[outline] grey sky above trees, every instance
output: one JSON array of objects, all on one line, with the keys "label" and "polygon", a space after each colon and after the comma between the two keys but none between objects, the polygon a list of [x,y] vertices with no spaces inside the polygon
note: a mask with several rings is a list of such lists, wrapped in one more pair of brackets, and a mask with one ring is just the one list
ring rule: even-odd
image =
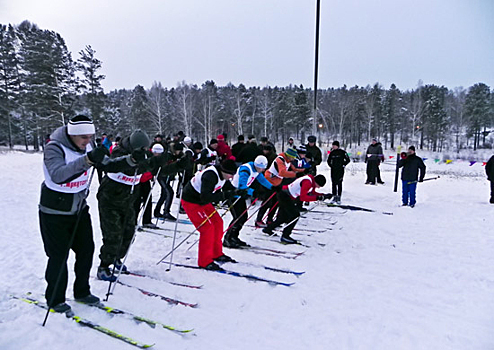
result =
[{"label": "grey sky above trees", "polygon": [[[0,24],[18,24],[26,19],[44,28],[54,30],[63,36],[73,56],[90,44],[103,64],[101,73],[107,76],[102,83],[106,91],[118,88],[131,88],[140,83],[149,89],[154,81],[161,81],[164,86],[172,87],[182,80],[199,85],[208,80],[214,80],[219,86],[229,83],[253,86],[300,84],[310,88],[313,83],[313,67],[315,19],[315,0],[176,0],[172,1],[96,0],[0,0]],[[444,85],[450,88],[458,86],[468,87],[480,81],[494,87],[494,0],[344,0],[321,0],[321,30],[319,88],[373,84],[377,81],[387,88],[393,82],[401,89],[415,88],[420,78],[426,84]]]}]

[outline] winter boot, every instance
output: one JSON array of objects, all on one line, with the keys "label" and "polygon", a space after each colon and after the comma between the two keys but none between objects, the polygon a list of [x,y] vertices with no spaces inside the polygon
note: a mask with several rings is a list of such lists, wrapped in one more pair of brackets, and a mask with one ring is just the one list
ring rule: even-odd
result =
[{"label": "winter boot", "polygon": [[168,221],[173,221],[173,222],[177,221],[177,219],[169,213],[165,213],[167,214],[164,214],[164,219]]},{"label": "winter boot", "polygon": [[266,235],[272,236],[274,233],[275,232],[271,229],[267,227],[265,227],[262,231],[262,232],[268,234]]},{"label": "winter boot", "polygon": [[51,308],[52,309],[56,312],[59,313],[66,313],[71,312],[71,306],[64,302],[56,305]]},{"label": "winter boot", "polygon": [[154,215],[155,218],[163,218],[164,216],[164,215],[158,212],[155,212]]},{"label": "winter boot", "polygon": [[282,242],[280,243],[287,244],[298,244],[298,241],[297,241],[292,238],[288,236],[282,236],[280,240]]},{"label": "winter boot", "polygon": [[490,199],[490,203],[493,204],[494,204],[494,197],[491,197]]},{"label": "winter boot", "polygon": [[91,294],[88,295],[82,298],[75,298],[75,299],[77,302],[89,305],[96,305],[100,303],[100,299],[98,297]]},{"label": "winter boot", "polygon": [[233,239],[227,234],[224,239],[223,242],[223,246],[229,248],[235,249],[240,248],[240,245]]},{"label": "winter boot", "polygon": [[160,228],[156,225],[152,223],[148,223],[143,225],[144,228],[153,229],[158,229]]},{"label": "winter boot", "polygon": [[262,221],[256,221],[255,223],[255,227],[258,228],[264,228],[268,225],[266,224]]},{"label": "winter boot", "polygon": [[115,262],[114,266],[115,264],[115,268],[118,272],[122,266],[121,272],[124,273],[128,271],[126,266],[122,264],[121,260],[119,259]]},{"label": "winter boot", "polygon": [[240,239],[241,238],[235,237],[234,239],[237,244],[241,247],[250,247],[249,244],[248,244]]},{"label": "winter boot", "polygon": [[214,259],[216,262],[225,263],[227,262],[236,263],[237,261],[230,257],[224,254]]},{"label": "winter boot", "polygon": [[222,271],[225,269],[222,269],[219,265],[214,262],[213,262],[204,267],[204,269],[212,271]]},{"label": "winter boot", "polygon": [[112,275],[110,271],[109,267],[107,267],[99,266],[98,269],[97,274],[97,278],[100,280],[111,282],[115,282],[116,280],[116,276]]}]

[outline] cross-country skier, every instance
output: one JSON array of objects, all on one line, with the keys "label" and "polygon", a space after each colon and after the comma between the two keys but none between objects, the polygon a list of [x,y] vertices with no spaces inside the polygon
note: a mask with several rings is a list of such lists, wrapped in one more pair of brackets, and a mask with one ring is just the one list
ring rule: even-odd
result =
[{"label": "cross-country skier", "polygon": [[318,192],[315,190],[324,186],[326,182],[326,178],[322,175],[312,176],[314,175],[306,175],[297,179],[288,185],[284,185],[278,194],[277,197],[279,204],[279,212],[275,221],[262,230],[263,232],[269,235],[273,235],[273,230],[282,224],[288,224],[284,228],[281,238],[281,242],[285,244],[297,244],[297,241],[290,237],[291,233],[297,222],[300,215],[300,212],[296,204],[297,200],[308,202],[327,199],[331,198],[331,194],[326,195]]},{"label": "cross-country skier", "polygon": [[[266,180],[262,173],[266,169],[268,162],[265,156],[258,156],[253,162],[249,162],[240,166],[237,170],[232,181],[233,186],[239,190],[245,190],[245,196],[249,195],[252,196],[254,192],[253,185],[262,186],[269,190],[273,187],[270,182]],[[246,243],[239,238],[240,231],[247,220],[246,205],[245,199],[244,197],[237,201],[235,197],[230,200],[230,206],[236,201],[235,205],[231,209],[231,213],[233,218],[229,226],[234,222],[235,222],[226,233],[223,242],[223,246],[231,248],[238,248],[248,246]]]},{"label": "cross-country skier", "polygon": [[[130,136],[123,138],[121,143],[113,151],[111,157],[113,158],[130,155],[131,163],[138,165],[133,168],[118,172],[107,172],[101,184],[97,195],[103,243],[100,250],[100,264],[98,268],[97,277],[102,280],[115,282],[116,278],[109,270],[109,265],[114,264],[115,269],[121,269],[121,259],[126,255],[135,231],[135,212],[133,204],[137,198],[139,181],[143,173],[158,166],[161,157],[152,157],[149,148],[150,141],[145,132],[136,129]],[[126,267],[122,267],[122,271],[126,272]]]},{"label": "cross-country skier", "polygon": [[[50,138],[50,142],[45,146],[43,166],[45,180],[41,187],[41,196],[39,206],[39,221],[45,252],[48,257],[48,263],[46,268],[45,277],[48,284],[45,295],[48,305],[58,312],[66,312],[70,310],[70,306],[65,303],[65,294],[68,278],[67,264],[68,250],[72,249],[75,253],[75,279],[73,291],[77,301],[89,304],[99,303],[99,298],[90,293],[89,275],[92,264],[94,249],[94,245],[89,208],[86,202],[86,190],[89,184],[89,167],[97,164],[103,171],[115,171],[119,169],[126,169],[135,163],[128,163],[129,159],[118,159],[111,161],[106,157],[107,149],[102,145],[93,149],[91,138],[95,132],[94,124],[87,116],[79,115],[70,120],[67,126],[63,126],[55,130]],[[55,288],[59,274],[61,274],[59,283],[56,289]],[[73,243],[68,246],[73,235]],[[100,163],[105,159],[105,164]]]},{"label": "cross-country skier", "polygon": [[213,202],[217,203],[229,198],[236,191],[230,181],[236,172],[236,166],[233,160],[228,159],[218,165],[212,165],[195,174],[191,181],[184,187],[182,198],[182,206],[190,219],[200,234],[198,253],[198,266],[210,270],[220,270],[221,268],[215,262],[234,262],[234,260],[223,253],[222,249],[223,227],[223,220],[212,205]]}]

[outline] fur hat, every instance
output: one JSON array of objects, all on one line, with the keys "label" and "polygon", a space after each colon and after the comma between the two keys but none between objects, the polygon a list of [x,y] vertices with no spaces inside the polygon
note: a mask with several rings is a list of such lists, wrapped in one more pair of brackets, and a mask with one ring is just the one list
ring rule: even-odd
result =
[{"label": "fur hat", "polygon": [[312,135],[307,138],[307,139],[309,143],[315,143],[316,141],[316,137]]},{"label": "fur hat", "polygon": [[318,175],[316,175],[314,179],[317,185],[320,185],[318,186],[323,187],[326,183],[326,179],[324,175],[320,174]]},{"label": "fur hat", "polygon": [[149,138],[145,132],[139,129],[137,129],[130,135],[129,142],[130,140],[130,145],[134,150],[144,148],[148,148],[150,144],[150,142]]}]

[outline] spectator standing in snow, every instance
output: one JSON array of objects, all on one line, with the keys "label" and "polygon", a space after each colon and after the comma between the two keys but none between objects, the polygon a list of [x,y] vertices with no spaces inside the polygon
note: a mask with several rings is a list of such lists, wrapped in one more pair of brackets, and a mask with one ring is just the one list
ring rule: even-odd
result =
[{"label": "spectator standing in snow", "polygon": [[367,179],[365,184],[375,185],[376,183],[383,184],[385,183],[381,180],[379,167],[380,163],[384,161],[384,158],[382,146],[376,139],[373,139],[366,152],[366,156],[365,161],[367,164],[366,172],[367,174]]},{"label": "spectator standing in snow", "polygon": [[305,146],[306,147],[306,151],[311,153],[313,158],[312,157],[313,161],[312,166],[310,170],[310,174],[314,175],[318,172],[316,167],[321,164],[322,160],[322,153],[320,149],[316,144],[316,137],[314,136],[310,136],[307,138],[308,142]]},{"label": "spectator standing in snow", "polygon": [[350,159],[347,153],[343,150],[339,148],[339,141],[334,141],[332,144],[332,150],[329,155],[327,161],[328,165],[331,170],[332,192],[334,197],[333,198],[336,203],[341,203],[342,188],[342,184],[344,175],[344,169],[346,165],[350,163]]},{"label": "spectator standing in snow", "polygon": [[491,190],[490,203],[493,204],[494,204],[494,155],[493,155],[486,164],[486,168],[485,169],[488,179],[490,182]]},{"label": "spectator standing in snow", "polygon": [[234,144],[231,149],[232,153],[232,154],[236,159],[240,153],[240,152],[245,146],[246,145],[244,141],[244,135],[239,135],[237,138],[237,143]]},{"label": "spectator standing in snow", "polygon": [[422,182],[425,176],[426,171],[426,167],[422,159],[415,154],[415,146],[410,146],[408,150],[408,154],[404,159],[400,159],[398,165],[400,168],[403,167],[401,178],[402,182],[402,206],[406,206],[409,205],[412,209],[416,205],[416,192],[417,182]]}]

